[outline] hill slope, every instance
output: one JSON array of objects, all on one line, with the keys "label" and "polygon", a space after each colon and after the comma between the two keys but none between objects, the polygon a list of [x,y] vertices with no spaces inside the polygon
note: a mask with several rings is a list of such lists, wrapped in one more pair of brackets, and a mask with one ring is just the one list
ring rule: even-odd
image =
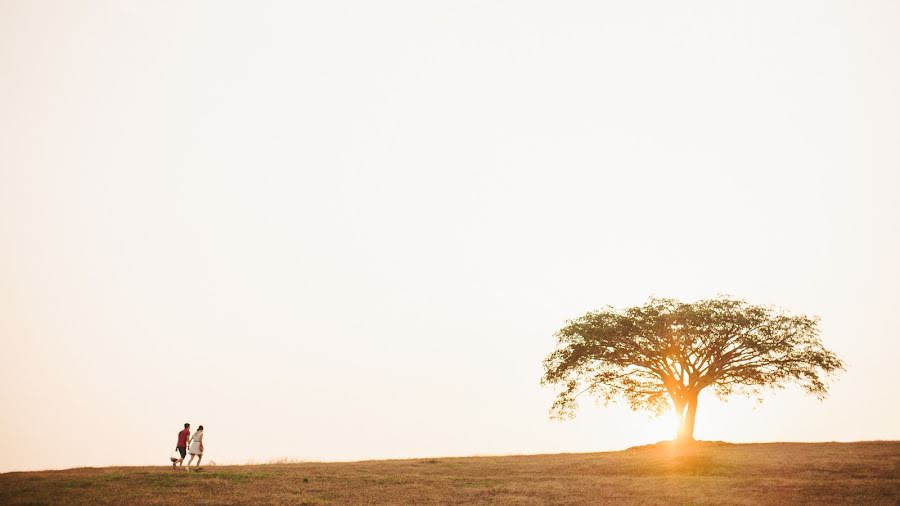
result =
[{"label": "hill slope", "polygon": [[174,472],[171,467],[91,468],[0,475],[0,504],[278,504],[605,504],[785,504],[808,503],[855,504],[900,504],[900,442],[863,442],[859,443],[787,443],[739,445],[707,443],[679,451],[663,444],[609,453],[371,461],[351,463],[312,463],[242,466],[208,466],[199,472]]}]

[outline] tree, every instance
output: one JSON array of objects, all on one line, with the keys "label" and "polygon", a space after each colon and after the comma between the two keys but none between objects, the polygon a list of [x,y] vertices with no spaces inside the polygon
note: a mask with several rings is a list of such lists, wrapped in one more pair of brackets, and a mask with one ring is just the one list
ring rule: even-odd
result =
[{"label": "tree", "polygon": [[824,348],[818,336],[818,317],[792,316],[780,310],[722,296],[687,304],[673,299],[651,298],[642,306],[618,310],[611,307],[589,313],[569,322],[555,334],[558,346],[544,361],[542,384],[563,386],[551,408],[551,417],[574,418],[579,395],[586,393],[607,403],[623,397],[633,410],[648,410],[659,415],[671,406],[678,421],[677,440],[692,440],[699,392],[710,386],[721,400],[733,394],[750,395],[760,399],[765,388],[782,388],[789,382],[797,383],[806,391],[822,400],[827,393],[826,380],[845,365],[833,352]]}]

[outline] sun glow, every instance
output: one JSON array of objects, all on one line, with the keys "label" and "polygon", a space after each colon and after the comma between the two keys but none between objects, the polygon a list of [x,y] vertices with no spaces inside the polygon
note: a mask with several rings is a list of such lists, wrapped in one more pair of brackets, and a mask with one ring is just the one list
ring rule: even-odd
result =
[{"label": "sun glow", "polygon": [[547,419],[554,392],[540,386],[541,364],[564,321],[605,304],[625,308],[655,294],[694,300],[722,292],[822,317],[822,336],[852,366],[823,403],[789,388],[759,404],[737,396],[725,404],[703,390],[696,415],[696,439],[737,441],[897,439],[900,405],[885,398],[899,382],[900,274],[900,93],[900,2],[708,2],[688,8],[681,2],[444,2],[432,0],[301,2],[194,1],[146,2],[2,0],[0,15],[0,471],[155,462],[169,454],[176,430],[186,421],[206,426],[210,460],[236,462],[282,457],[320,460],[610,450],[675,438],[677,426],[670,409],[657,419],[621,403],[604,409],[586,400],[571,423]]},{"label": "sun glow", "polygon": [[673,412],[670,410],[658,417],[652,417],[642,413],[637,414],[645,419],[633,425],[634,437],[641,442],[636,445],[651,444],[656,442],[670,440],[674,438],[677,430],[677,422]]}]

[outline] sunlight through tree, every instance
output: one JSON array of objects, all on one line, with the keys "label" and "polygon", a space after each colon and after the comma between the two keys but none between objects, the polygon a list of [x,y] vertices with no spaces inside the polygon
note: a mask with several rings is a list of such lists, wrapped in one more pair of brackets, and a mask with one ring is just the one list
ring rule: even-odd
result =
[{"label": "sunlight through tree", "polygon": [[551,408],[551,416],[558,418],[574,418],[579,395],[587,393],[607,403],[623,397],[632,409],[661,414],[671,406],[678,421],[677,440],[692,440],[699,392],[710,386],[722,400],[732,394],[752,395],[761,400],[765,388],[782,388],[791,381],[822,400],[827,392],[826,380],[845,365],[833,352],[824,348],[818,336],[818,317],[788,315],[782,310],[721,296],[686,304],[673,299],[651,298],[643,306],[617,310],[611,307],[588,313],[570,322],[557,332],[558,346],[544,361],[542,384],[563,386]]}]

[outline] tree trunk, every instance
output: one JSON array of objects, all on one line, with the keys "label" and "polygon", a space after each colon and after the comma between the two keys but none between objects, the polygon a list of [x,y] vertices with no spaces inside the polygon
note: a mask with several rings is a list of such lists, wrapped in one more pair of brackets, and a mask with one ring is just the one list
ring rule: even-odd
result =
[{"label": "tree trunk", "polygon": [[698,395],[696,394],[689,398],[686,405],[686,409],[679,432],[678,439],[684,441],[694,441],[694,436],[693,438],[698,399]]},{"label": "tree trunk", "polygon": [[685,411],[686,403],[683,401],[677,401],[673,398],[673,408],[675,415],[677,423],[677,432],[676,439],[680,440],[683,438],[683,434],[685,426],[684,422],[685,416]]},{"label": "tree trunk", "polygon": [[677,440],[682,441],[694,441],[693,437],[698,397],[698,394],[694,394],[685,401],[677,402],[673,401],[676,417],[678,423]]}]

